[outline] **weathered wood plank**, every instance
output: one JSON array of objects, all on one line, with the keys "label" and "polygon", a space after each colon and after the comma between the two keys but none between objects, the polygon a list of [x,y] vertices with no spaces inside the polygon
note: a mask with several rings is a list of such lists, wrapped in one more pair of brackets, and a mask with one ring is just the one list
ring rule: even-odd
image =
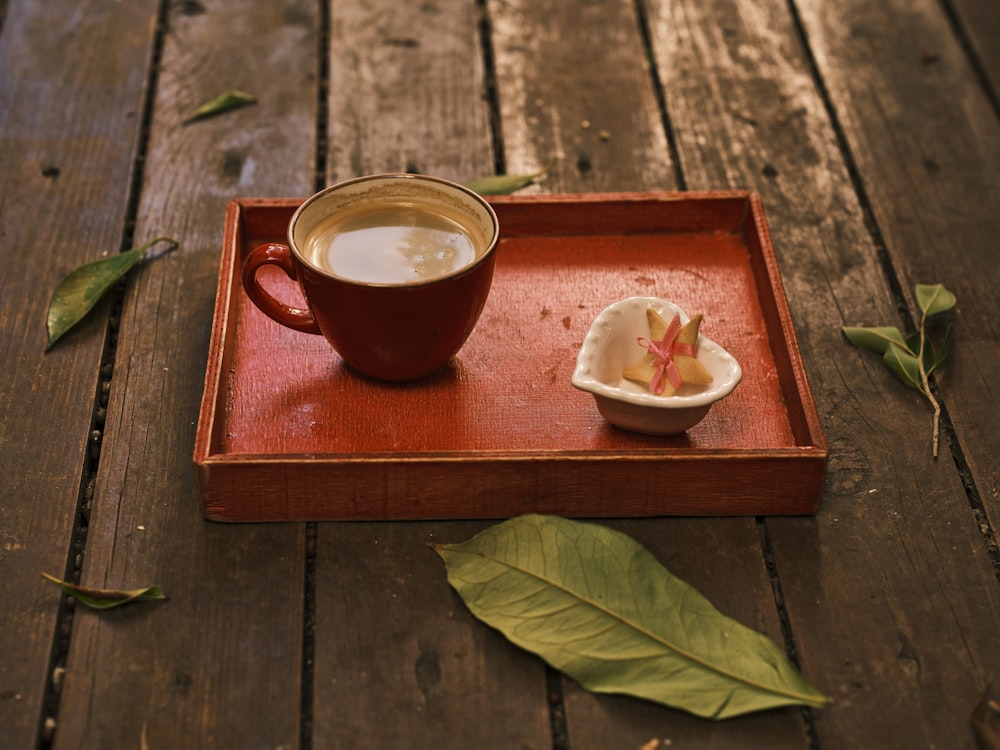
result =
[{"label": "weathered wood plank", "polygon": [[[166,234],[180,239],[181,248],[138,269],[127,288],[84,572],[86,583],[111,586],[160,585],[171,598],[166,602],[96,616],[79,614],[72,642],[57,738],[59,747],[296,747],[300,732],[305,537],[302,525],[225,526],[206,523],[200,516],[191,464],[195,429],[206,362],[225,205],[234,195],[305,195],[312,189],[315,154],[317,25],[315,3],[304,1],[277,4],[224,2],[171,4],[136,230],[137,238]],[[188,126],[180,122],[196,106],[231,87],[256,94],[259,104]]]},{"label": "weathered wood plank", "polygon": [[[954,10],[960,34],[967,38],[973,54],[987,79],[983,83],[989,88],[995,103],[1000,97],[1000,46],[997,42],[1000,37],[1000,5],[990,0],[954,0],[951,4]],[[922,60],[929,64],[939,62],[941,53],[939,50],[930,47],[920,51]]]},{"label": "weathered wood plank", "polygon": [[483,57],[478,48],[478,19],[475,3],[446,0],[432,3],[331,3],[328,172],[331,182],[367,174],[387,172],[421,172],[462,182],[493,172],[488,106],[484,86]]},{"label": "weathered wood plank", "polygon": [[[815,518],[767,520],[787,607],[806,673],[838,701],[814,719],[819,746],[972,746],[966,718],[988,679],[1000,671],[995,635],[1000,618],[996,579],[951,459],[928,461],[926,405],[839,336],[843,322],[900,321],[863,209],[820,94],[828,91],[886,250],[906,289],[915,281],[942,278],[959,293],[958,350],[940,382],[974,481],[997,525],[995,399],[996,320],[989,305],[995,286],[997,120],[937,2],[797,3],[825,88],[817,90],[786,1],[651,0],[648,10],[657,66],[686,184],[695,188],[752,187],[763,193],[790,298],[833,453],[825,505]],[[92,584],[165,586],[172,600],[101,615],[78,611],[57,739],[61,747],[297,745],[305,540],[301,526],[225,527],[200,521],[189,463],[208,338],[223,204],[232,195],[305,195],[313,185],[315,4],[265,8],[173,3],[136,239],[168,232],[183,240],[183,249],[136,270],[130,281],[84,576]],[[4,743],[26,748],[35,742],[58,595],[30,577],[65,564],[106,317],[99,315],[48,356],[41,357],[45,290],[74,264],[119,245],[155,8],[148,3],[38,11],[14,0],[5,6],[0,52],[0,134],[17,137],[0,150],[0,230],[5,260],[31,249],[38,263],[9,262],[0,278],[8,398],[0,406],[5,433],[0,460],[8,490],[0,501],[0,724]],[[460,541],[481,523],[322,526],[316,561],[317,616],[314,745],[550,746],[541,665],[471,618],[449,588],[428,541]],[[528,171],[559,157],[543,191],[673,188],[674,174],[631,3],[491,3],[508,171]],[[409,167],[463,180],[493,169],[471,4],[423,3],[381,12],[335,5],[329,177]],[[637,538],[723,610],[781,640],[754,523],[745,519],[609,521]],[[591,695],[565,682],[570,748],[680,744],[716,747],[805,746],[802,723],[794,710],[714,724],[631,699]],[[257,106],[185,129],[178,122],[194,105],[233,85],[262,96]],[[989,23],[968,22],[973,45],[993,49]],[[462,29],[453,35],[424,25],[444,18]],[[972,0],[953,0],[961,15]]]},{"label": "weathered wood plank", "polygon": [[[505,1],[490,5],[505,151],[510,172],[528,171],[544,164],[551,154],[560,157],[551,175],[541,182],[540,190],[565,192],[676,189],[673,167],[633,2],[572,4]],[[609,522],[640,540],[672,571],[699,589],[724,611],[781,642],[781,630],[753,519],[682,519]],[[716,725],[662,707],[625,698],[593,695],[564,680],[567,731],[570,748],[641,747],[654,740],[701,746],[754,747],[765,737],[769,747],[801,747],[805,744],[803,723],[797,711],[781,712]],[[708,575],[703,559],[709,550],[726,575]],[[642,289],[636,293],[669,295],[669,290]]]},{"label": "weathered wood plank", "polygon": [[669,189],[676,187],[661,115],[646,63],[637,22],[627,3],[566,3],[555,0],[528,3],[517,0],[489,3],[489,16],[493,33],[506,171],[512,174],[531,173],[552,164],[552,169],[537,189],[549,192],[592,192]]},{"label": "weathered wood plank", "polygon": [[58,589],[41,581],[40,571],[61,576],[65,573],[82,474],[85,469],[108,309],[105,304],[47,355],[43,354],[48,296],[62,277],[79,264],[119,250],[128,200],[129,179],[139,123],[137,116],[151,40],[148,20],[152,3],[142,2],[121,6],[90,2],[55,2],[44,5],[14,0],[5,4],[0,42],[0,189],[0,371],[4,385],[0,406],[0,473],[5,481],[0,506],[0,723],[5,747],[32,748],[38,737],[60,597]]},{"label": "weathered wood plank", "polygon": [[[994,375],[1000,365],[1000,321],[994,308],[1000,272],[995,249],[1000,220],[994,208],[1000,192],[1000,124],[938,3],[890,1],[879,7],[857,2],[842,3],[834,16],[820,3],[802,2],[802,16],[836,112],[864,181],[871,209],[914,316],[911,290],[914,283],[942,282],[958,295],[954,351],[938,382],[971,477],[995,530],[1000,522],[1000,468],[996,463],[997,425],[1000,414]],[[915,745],[972,743],[963,733],[967,714],[1000,669],[996,635],[1000,626],[1000,589],[978,534],[986,518],[968,512],[962,478],[955,477],[947,440],[937,465],[930,467],[927,457],[928,406],[893,385],[887,404],[912,404],[920,418],[914,433],[900,436],[915,446],[899,461],[904,480],[883,487],[875,525],[878,534],[867,531],[874,553],[857,557],[865,569],[878,569],[893,585],[883,605],[894,626],[877,640],[888,669],[875,677],[896,676],[892,698],[913,710]],[[939,54],[915,59],[910,51],[918,44]],[[876,713],[863,691],[852,691],[851,698]],[[858,673],[856,654],[841,657]],[[891,18],[891,35],[875,30]],[[895,546],[898,555],[884,555]]]},{"label": "weathered wood plank", "polygon": [[[651,3],[652,37],[686,176],[691,187],[746,186],[762,192],[787,290],[832,454],[824,507],[814,519],[768,519],[782,588],[803,666],[836,701],[815,716],[820,745],[969,746],[967,714],[997,663],[996,626],[1000,619],[996,580],[951,461],[931,462],[926,408],[882,371],[881,363],[849,348],[838,331],[843,324],[898,322],[891,294],[883,280],[877,251],[788,10],[784,2],[691,2]],[[807,25],[820,72],[852,139],[882,141],[886,112],[909,112],[898,120],[898,140],[921,139],[921,116],[944,107],[937,85],[929,87],[914,109],[906,104],[916,82],[895,81],[892,89],[879,83],[881,67],[891,62],[874,51],[893,37],[908,14],[902,6],[881,10],[879,20],[858,26],[843,4],[809,3],[815,16]],[[922,204],[937,191],[920,161],[888,179],[884,169],[899,158],[887,147],[858,161],[863,185],[886,205],[878,218],[904,275],[912,275],[910,223],[924,224]],[[922,76],[919,55],[914,63],[898,46],[889,54]],[[862,49],[850,43],[866,30],[879,36]],[[991,125],[981,122],[959,132],[970,135]],[[910,208],[906,215],[891,215],[890,205]],[[968,266],[952,280],[977,277]],[[969,202],[968,186],[958,192]]]},{"label": "weathered wood plank", "polygon": [[[803,2],[802,14],[840,122],[865,182],[865,188],[888,251],[916,318],[911,288],[917,283],[944,283],[960,300],[954,317],[955,343],[951,359],[937,379],[963,451],[993,523],[1000,527],[1000,465],[996,462],[997,426],[1000,421],[1000,395],[993,378],[1000,367],[1000,322],[995,303],[1000,277],[996,238],[1000,230],[1000,218],[994,208],[1000,195],[1000,123],[937,3],[887,0],[880,5],[850,2],[833,15],[824,3]],[[912,53],[915,47],[936,50],[936,56],[922,58]],[[930,415],[922,433],[929,442]],[[942,454],[947,462],[948,442],[942,443]]]},{"label": "weathered wood plank", "polygon": [[[512,648],[501,636],[476,623],[446,583],[443,566],[426,544],[435,541],[457,542],[472,536],[482,524],[344,524],[319,526],[316,561],[316,629],[313,742],[315,747],[511,747],[542,748],[550,745],[543,665]],[[331,5],[330,182],[370,172],[414,170],[462,181],[494,172],[490,129],[474,3],[449,0],[435,4]]]},{"label": "weathered wood plank", "polygon": [[428,544],[463,542],[484,527],[484,523],[454,522],[450,523],[350,523],[320,525],[317,561],[316,662],[314,743],[316,747],[422,747],[451,748],[486,747],[546,748],[550,746],[544,669],[540,662],[507,642],[503,636],[475,620],[447,582],[443,563]]}]

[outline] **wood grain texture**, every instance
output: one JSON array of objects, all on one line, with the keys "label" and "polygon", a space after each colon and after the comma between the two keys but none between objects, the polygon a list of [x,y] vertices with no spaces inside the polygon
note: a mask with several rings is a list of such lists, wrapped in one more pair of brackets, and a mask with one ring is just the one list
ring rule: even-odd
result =
[{"label": "wood grain texture", "polygon": [[403,747],[467,748],[472,747],[506,747],[542,750],[549,748],[547,700],[543,664],[473,618],[448,584],[443,563],[428,545],[463,542],[484,527],[483,522],[348,524],[320,525],[317,565],[315,746],[368,748]]},{"label": "wood grain texture", "polygon": [[676,187],[658,103],[652,87],[636,17],[629,3],[500,0],[486,4],[492,28],[502,134],[508,174],[532,173],[551,164],[553,169],[533,190],[555,193],[670,189]]},{"label": "wood grain texture", "polygon": [[[0,371],[4,385],[0,405],[0,471],[5,483],[0,499],[0,723],[5,747],[32,747],[39,732],[51,651],[55,642],[59,590],[40,579],[41,571],[62,577],[73,554],[70,543],[82,475],[86,466],[108,307],[104,304],[46,355],[46,312],[51,291],[75,266],[120,249],[146,66],[152,40],[147,23],[151,3],[141,2],[119,7],[93,2],[54,2],[45,6],[17,1],[5,3],[0,50],[0,325]],[[94,48],[106,49],[104,56],[91,55]]]},{"label": "wood grain texture", "polygon": [[[996,580],[951,461],[930,461],[927,411],[875,362],[846,347],[838,329],[845,324],[897,321],[890,293],[882,278],[877,247],[864,224],[863,212],[785,3],[665,2],[651,6],[654,45],[687,178],[692,186],[738,185],[760,190],[768,208],[776,250],[832,453],[824,506],[814,519],[768,520],[782,588],[804,668],[835,698],[833,706],[816,713],[816,729],[822,746],[970,746],[965,717],[996,663],[995,634],[998,620]],[[851,49],[847,42],[863,32],[843,4],[822,4],[823,22],[808,23],[810,43],[838,28],[837,42],[813,48],[824,83],[848,123],[859,114],[842,92],[852,90],[865,99],[878,84],[877,63],[860,75],[876,46]],[[915,196],[931,188],[920,168],[878,190],[893,190],[892,206],[913,202],[906,224],[921,216]],[[901,5],[867,26],[885,43],[908,13]],[[874,159],[863,164],[867,188],[883,179],[885,164]],[[876,139],[881,120],[870,112],[856,127]],[[904,107],[910,95],[905,85],[889,108]],[[904,126],[912,130],[921,113],[912,110]],[[941,105],[927,98],[918,101],[928,111]]]},{"label": "wood grain texture", "polygon": [[[987,86],[995,107],[997,103],[997,93],[1000,89],[1000,46],[995,42],[1000,36],[1000,7],[995,3],[979,0],[955,0],[949,7],[953,9],[957,41],[961,43],[967,40],[971,50],[971,62],[977,69],[981,68],[988,80],[982,82]],[[933,47],[927,47],[921,50],[921,60],[928,64],[933,64],[940,60],[941,51]]]},{"label": "wood grain texture", "polygon": [[476,3],[458,0],[417,3],[331,3],[331,19],[328,168],[330,183],[361,175],[388,172],[421,172],[462,182],[493,173],[493,158]]},{"label": "wood grain texture", "polygon": [[[884,2],[880,8],[867,3],[848,3],[833,17],[824,3],[803,3],[803,19],[819,59],[824,65],[831,98],[857,164],[865,176],[865,191],[915,320],[920,315],[911,293],[916,283],[944,283],[960,300],[952,317],[956,342],[948,364],[937,377],[941,398],[951,416],[958,441],[994,526],[1000,526],[1000,467],[996,460],[1000,399],[994,376],[1000,366],[1000,322],[995,303],[1000,280],[997,246],[1000,218],[994,208],[1000,198],[1000,121],[936,2]],[[879,29],[888,17],[893,19],[891,36]],[[937,50],[937,57],[917,56],[915,49]],[[929,413],[922,433],[930,436]],[[947,461],[947,441],[941,449]]]},{"label": "wood grain texture", "polygon": [[[641,40],[634,4],[627,2],[564,4],[507,1],[490,4],[505,150],[510,172],[533,168],[554,154],[560,157],[554,172],[535,189],[560,192],[580,192],[593,189],[612,190],[660,189],[676,187],[666,137]],[[708,595],[719,608],[747,621],[781,643],[781,631],[753,519],[733,519],[715,525],[684,518],[644,520],[641,524],[617,522],[622,529],[633,533],[671,570]],[[766,736],[780,747],[795,746],[805,735],[801,719],[795,712],[773,712],[752,722],[717,724],[689,720],[668,709],[612,696],[599,696],[576,688],[564,678],[566,730],[570,747],[640,747],[653,740],[686,741],[698,747],[713,740],[719,746],[757,746],[753,738]],[[740,561],[720,576],[706,576],[705,555],[731,554]],[[602,140],[600,130],[607,130],[608,140]],[[643,289],[644,294],[658,293],[656,289]]]},{"label": "wood grain texture", "polygon": [[[1000,676],[1000,585],[983,536],[998,527],[996,258],[1000,162],[1000,8],[994,0],[461,0],[249,3],[232,0],[115,3],[8,0],[0,5],[0,370],[5,378],[0,448],[0,747],[49,747],[45,695],[51,648],[71,647],[54,729],[56,748],[324,747],[715,748],[975,747],[967,720],[988,682]],[[779,710],[716,723],[622,696],[594,695],[555,675],[471,616],[446,582],[443,565],[427,544],[467,540],[488,521],[319,524],[222,525],[202,520],[190,463],[209,342],[225,205],[235,197],[303,198],[320,182],[385,170],[419,170],[463,181],[495,171],[528,172],[552,162],[553,170],[525,193],[739,188],[760,192],[830,455],[822,507],[810,518],[608,518],[726,613],[782,642],[790,633],[805,675],[835,701],[820,711]],[[72,522],[85,472],[108,305],[43,357],[45,307],[55,282],[79,263],[120,247],[134,233],[136,244],[160,233],[179,237],[182,248],[135,268],[128,279],[83,569],[84,583],[114,586],[161,585],[171,598],[99,614],[80,608],[60,620],[58,591],[38,577],[75,561]],[[843,324],[910,324],[917,281],[943,281],[958,294],[956,350],[937,381],[954,427],[937,462],[929,458],[930,411],[872,356],[846,344]],[[254,93],[259,103],[188,127],[180,120],[199,104],[232,87]],[[427,475],[439,502],[450,501],[447,470]],[[531,481],[507,508],[538,509]],[[631,490],[621,473],[608,472],[608,498]],[[147,150],[142,150],[146,96],[153,95]],[[159,12],[166,13],[161,57],[155,44]],[[356,424],[367,440],[381,428]],[[330,89],[318,88],[329,61]]]},{"label": "wood grain texture", "polygon": [[[57,737],[57,747],[295,747],[300,733],[305,538],[303,526],[231,527],[205,523],[198,513],[191,462],[205,364],[226,201],[238,194],[308,194],[315,162],[316,21],[314,3],[257,4],[221,3],[171,5],[136,228],[137,237],[165,234],[179,239],[181,248],[141,267],[129,282],[122,316],[113,385],[83,578],[95,586],[160,585],[168,601],[102,617],[79,617],[74,631]],[[185,127],[180,120],[195,107],[230,87],[255,93],[259,104]]]},{"label": "wood grain texture", "polygon": [[[478,525],[385,523],[321,525],[318,531],[316,565],[316,629],[313,742],[315,747],[509,747],[544,748],[549,746],[544,669],[471,620],[445,582],[443,567],[423,545],[429,540],[456,540],[472,536]],[[331,21],[330,153],[329,168],[331,181],[364,172],[416,169],[462,181],[494,171],[474,4],[450,1],[431,3],[333,5]],[[369,430],[376,426],[358,424],[354,429]]]},{"label": "wood grain texture", "polygon": [[[1000,361],[995,301],[1000,267],[996,259],[997,214],[992,208],[1000,191],[1000,125],[937,3],[886,2],[877,8],[865,3],[844,3],[834,18],[818,3],[803,3],[803,20],[828,85],[831,99],[859,169],[888,253],[913,312],[917,309],[910,295],[914,283],[942,282],[956,293],[960,302],[954,316],[956,347],[938,381],[974,484],[996,529],[998,514],[997,420],[1000,415],[993,375]],[[870,502],[844,510],[856,518],[871,514],[866,532],[872,549],[857,557],[865,569],[876,570],[888,583],[882,596],[885,631],[880,639],[870,627],[883,668],[873,672],[859,668],[858,654],[846,643],[840,656],[853,676],[845,700],[883,727],[887,716],[871,708],[870,689],[894,677],[893,692],[912,713],[912,745],[972,743],[964,736],[965,715],[1000,669],[996,635],[1000,619],[1000,591],[979,531],[985,519],[969,512],[961,479],[955,475],[946,444],[936,465],[926,458],[929,423],[927,405],[895,390],[885,395],[886,403],[898,405],[912,401],[917,419],[902,458],[893,460],[903,475],[894,483],[871,482]],[[916,57],[917,47],[940,50],[940,58]],[[891,16],[893,33],[887,36],[875,27]]]}]

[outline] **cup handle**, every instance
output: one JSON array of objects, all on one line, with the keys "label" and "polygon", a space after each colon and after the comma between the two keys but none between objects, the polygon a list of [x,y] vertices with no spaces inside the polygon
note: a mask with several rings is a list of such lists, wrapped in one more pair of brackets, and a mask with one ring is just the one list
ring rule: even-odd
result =
[{"label": "cup handle", "polygon": [[313,315],[308,309],[295,308],[276,299],[260,285],[257,279],[257,270],[265,265],[277,265],[291,280],[297,280],[296,268],[292,260],[290,249],[286,244],[272,243],[258,246],[247,256],[242,265],[242,284],[247,294],[257,307],[276,322],[297,331],[315,334],[322,334]]}]

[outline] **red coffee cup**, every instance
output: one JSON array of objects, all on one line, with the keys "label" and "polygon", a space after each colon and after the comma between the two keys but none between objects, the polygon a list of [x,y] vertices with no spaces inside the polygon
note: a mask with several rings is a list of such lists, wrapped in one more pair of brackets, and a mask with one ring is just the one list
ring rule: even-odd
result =
[{"label": "red coffee cup", "polygon": [[[346,363],[365,375],[388,381],[414,380],[435,372],[452,359],[472,333],[489,295],[500,228],[494,210],[480,195],[454,182],[422,175],[390,174],[357,178],[329,187],[306,200],[289,221],[288,244],[264,244],[253,249],[242,263],[243,288],[257,307],[275,321],[297,331],[323,335]],[[300,285],[308,307],[300,310],[274,298],[258,281],[257,272],[263,265],[275,265]]]}]

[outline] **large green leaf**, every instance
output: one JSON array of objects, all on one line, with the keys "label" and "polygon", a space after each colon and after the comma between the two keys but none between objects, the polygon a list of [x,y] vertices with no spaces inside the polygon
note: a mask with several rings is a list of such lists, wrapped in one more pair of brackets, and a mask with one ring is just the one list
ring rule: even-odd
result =
[{"label": "large green leaf", "polygon": [[772,640],[718,612],[696,589],[672,575],[643,547],[624,534],[602,526],[550,516],[528,515],[489,528],[463,544],[434,546],[446,565],[448,580],[477,617],[503,632],[513,643],[536,654],[592,691],[631,694],[715,720],[785,705],[824,706],[829,700],[810,685]]}]

